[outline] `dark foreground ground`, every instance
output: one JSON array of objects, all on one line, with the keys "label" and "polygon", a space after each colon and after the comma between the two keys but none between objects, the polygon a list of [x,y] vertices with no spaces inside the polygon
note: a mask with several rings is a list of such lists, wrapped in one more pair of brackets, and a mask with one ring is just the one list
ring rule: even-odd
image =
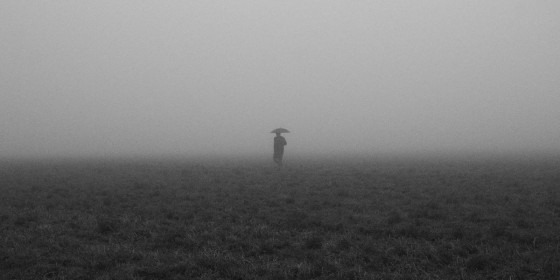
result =
[{"label": "dark foreground ground", "polygon": [[0,279],[560,279],[560,163],[555,160],[435,160],[352,161],[307,161],[293,162],[280,172],[265,162],[232,162],[130,161],[4,162],[0,168]]}]

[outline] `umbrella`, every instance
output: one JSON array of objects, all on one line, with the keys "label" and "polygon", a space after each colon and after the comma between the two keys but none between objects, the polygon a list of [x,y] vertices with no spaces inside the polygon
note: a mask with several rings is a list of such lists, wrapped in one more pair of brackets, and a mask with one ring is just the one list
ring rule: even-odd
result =
[{"label": "umbrella", "polygon": [[279,128],[272,130],[271,133],[289,133],[290,131],[284,128]]}]

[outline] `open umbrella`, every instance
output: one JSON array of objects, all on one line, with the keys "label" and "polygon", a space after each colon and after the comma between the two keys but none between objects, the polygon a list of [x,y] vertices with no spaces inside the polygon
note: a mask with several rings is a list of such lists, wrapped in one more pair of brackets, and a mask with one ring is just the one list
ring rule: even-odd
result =
[{"label": "open umbrella", "polygon": [[284,128],[279,128],[272,130],[271,133],[289,133],[290,131]]}]

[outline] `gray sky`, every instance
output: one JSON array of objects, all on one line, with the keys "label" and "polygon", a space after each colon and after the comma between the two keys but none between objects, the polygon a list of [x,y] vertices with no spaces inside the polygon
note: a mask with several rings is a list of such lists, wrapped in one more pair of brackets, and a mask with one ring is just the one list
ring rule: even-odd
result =
[{"label": "gray sky", "polygon": [[289,128],[287,155],[308,152],[322,153],[560,151],[560,3],[556,0],[389,1],[267,0],[205,1],[75,1],[36,1],[2,0],[0,7],[0,155],[102,155],[137,154],[271,154],[272,128],[281,127]]}]

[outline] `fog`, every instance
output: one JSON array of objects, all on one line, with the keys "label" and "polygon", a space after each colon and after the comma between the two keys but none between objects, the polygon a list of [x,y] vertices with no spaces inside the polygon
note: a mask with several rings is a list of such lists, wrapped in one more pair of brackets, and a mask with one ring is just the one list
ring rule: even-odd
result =
[{"label": "fog", "polygon": [[284,127],[292,131],[287,135],[286,156],[301,154],[482,153],[559,153],[560,146],[560,2],[551,0],[521,1],[511,0],[475,1],[361,1],[299,0],[277,1],[250,0],[227,1],[29,1],[5,0],[0,2],[0,156],[227,155],[272,155],[273,128]]}]

